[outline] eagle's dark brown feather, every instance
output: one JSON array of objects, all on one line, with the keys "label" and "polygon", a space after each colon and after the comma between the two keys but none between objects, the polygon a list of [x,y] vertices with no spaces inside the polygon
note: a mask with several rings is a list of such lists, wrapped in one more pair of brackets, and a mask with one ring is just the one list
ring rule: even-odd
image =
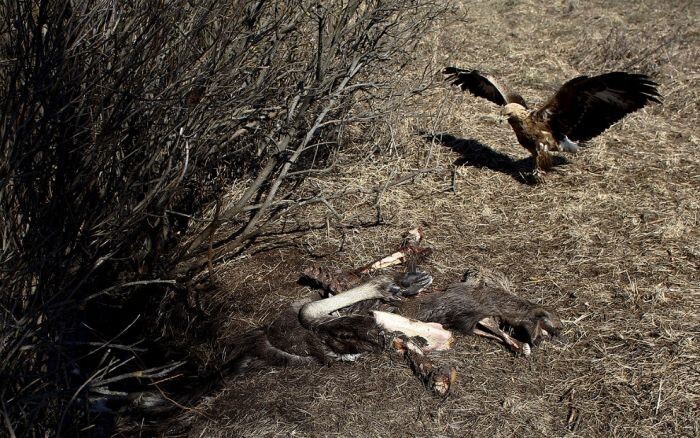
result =
[{"label": "eagle's dark brown feather", "polygon": [[551,151],[575,152],[578,148],[577,142],[586,141],[600,134],[628,114],[640,109],[650,102],[660,103],[660,95],[657,89],[658,85],[645,75],[620,72],[612,72],[593,77],[581,76],[567,82],[538,110],[528,110],[522,97],[509,91],[493,79],[474,70],[465,70],[454,67],[448,67],[443,70],[448,81],[478,96],[504,106],[501,114],[506,116],[519,141],[535,158],[533,174],[537,181],[543,172],[551,167]]},{"label": "eagle's dark brown feather", "polygon": [[464,91],[469,91],[476,96],[483,98],[502,106],[511,103],[517,103],[527,108],[527,104],[522,96],[509,90],[490,76],[484,75],[477,70],[466,70],[455,67],[447,67],[443,69],[443,74],[446,75],[446,80],[459,87]]},{"label": "eagle's dark brown feather", "polygon": [[555,138],[559,140],[565,136],[574,141],[587,141],[603,132],[626,115],[643,107],[650,102],[660,103],[660,96],[656,88],[657,84],[646,75],[621,72],[613,72],[593,77],[581,76],[566,82],[552,98],[531,116],[548,124]]}]

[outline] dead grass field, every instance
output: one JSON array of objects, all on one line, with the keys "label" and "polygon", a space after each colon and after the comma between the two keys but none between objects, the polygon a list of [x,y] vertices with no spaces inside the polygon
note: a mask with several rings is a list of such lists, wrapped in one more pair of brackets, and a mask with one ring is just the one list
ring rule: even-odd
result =
[{"label": "dead grass field", "polygon": [[[565,322],[565,343],[544,342],[529,358],[515,357],[493,341],[461,336],[455,348],[440,359],[458,368],[458,381],[447,400],[432,398],[404,364],[384,355],[362,357],[357,363],[302,369],[272,369],[228,381],[225,387],[173,422],[169,435],[224,436],[692,436],[700,435],[700,282],[700,129],[700,31],[697,2],[518,1],[465,1],[460,2],[455,14],[425,36],[412,74],[396,79],[407,89],[432,80],[423,92],[404,96],[405,104],[382,125],[359,127],[354,144],[342,153],[367,155],[366,161],[305,183],[332,192],[346,188],[348,196],[332,201],[333,211],[322,205],[286,220],[284,233],[261,237],[245,256],[228,261],[217,270],[223,286],[205,300],[221,321],[221,344],[264,322],[309,290],[296,282],[303,267],[312,262],[348,268],[358,266],[394,248],[403,230],[422,224],[434,255],[424,268],[435,276],[435,288],[459,279],[468,267],[485,266],[506,272],[519,294],[557,310]],[[518,145],[509,126],[495,124],[496,107],[441,84],[440,69],[448,65],[482,69],[503,79],[534,103],[542,103],[566,78],[617,69],[650,73],[660,84],[665,104],[647,108],[622,121],[551,172],[544,185],[525,185],[518,174],[529,170],[528,153]],[[376,194],[370,190],[420,169],[431,170]],[[450,134],[451,141],[426,141],[418,131]]]}]

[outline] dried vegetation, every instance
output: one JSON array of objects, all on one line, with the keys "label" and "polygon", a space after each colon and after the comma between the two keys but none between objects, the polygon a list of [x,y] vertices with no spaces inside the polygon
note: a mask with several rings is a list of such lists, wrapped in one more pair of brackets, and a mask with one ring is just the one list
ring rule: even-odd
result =
[{"label": "dried vegetation", "polygon": [[[411,71],[396,79],[398,88],[425,82],[424,72],[431,72],[434,81],[380,124],[362,127],[365,135],[357,137],[356,148],[369,156],[358,164],[345,163],[332,177],[308,181],[330,193],[347,190],[348,196],[287,222],[304,233],[261,237],[254,253],[224,263],[218,272],[226,286],[211,296],[211,309],[220,308],[227,317],[219,335],[233,339],[237,334],[268,319],[291,301],[310,292],[296,283],[300,269],[314,261],[342,267],[358,266],[391,248],[402,231],[417,224],[425,227],[427,242],[436,251],[426,268],[436,276],[436,288],[458,279],[470,265],[498,268],[510,276],[517,293],[558,310],[565,320],[564,343],[545,343],[528,359],[513,357],[498,345],[476,338],[460,338],[456,349],[440,359],[457,366],[459,378],[447,400],[432,399],[404,366],[387,356],[363,358],[357,365],[339,364],[328,368],[273,370],[230,381],[220,393],[181,417],[179,426],[193,420],[192,436],[245,436],[293,434],[297,436],[526,436],[695,436],[699,433],[700,371],[697,366],[700,299],[700,234],[698,226],[700,175],[698,103],[700,99],[698,8],[692,2],[662,3],[556,2],[548,6],[532,1],[464,2],[459,10],[424,35]],[[520,173],[527,171],[527,152],[518,146],[509,128],[494,123],[495,108],[489,103],[460,94],[440,83],[439,70],[446,65],[481,68],[510,83],[531,102],[542,102],[567,78],[621,68],[651,74],[660,84],[665,103],[635,113],[592,142],[578,156],[567,155],[542,186],[523,185]],[[450,134],[449,141],[427,140],[419,132]],[[408,175],[406,184],[393,184]]]},{"label": "dried vegetation", "polygon": [[0,4],[0,189],[1,223],[0,370],[3,428],[8,434],[108,434],[114,414],[122,410],[133,392],[147,387],[169,392],[187,377],[217,375],[206,355],[213,319],[200,308],[205,290],[217,284],[211,269],[224,258],[244,250],[253,238],[279,223],[281,216],[306,205],[327,202],[323,194],[298,189],[306,177],[332,173],[335,154],[346,145],[345,127],[357,121],[370,123],[392,108],[380,99],[388,94],[381,79],[397,75],[410,57],[413,39],[445,8],[428,1],[232,1],[212,0],[197,2],[42,0],[30,2],[13,0]]},{"label": "dried vegetation", "polygon": [[[317,45],[296,40],[261,46],[288,62],[277,70],[264,66],[264,56],[244,45],[255,39],[237,37],[247,23],[221,24],[226,41],[251,64],[229,65],[211,50],[184,63],[190,68],[163,77],[163,68],[144,63],[139,93],[97,94],[99,102],[128,101],[124,105],[106,104],[123,122],[109,137],[122,148],[118,160],[156,160],[142,178],[129,179],[116,172],[110,202],[56,197],[63,211],[95,211],[94,225],[75,222],[66,238],[82,255],[60,263],[68,290],[79,284],[81,297],[123,282],[164,279],[180,285],[165,291],[145,287],[153,311],[129,313],[154,320],[165,350],[178,352],[168,363],[187,358],[191,371],[216,369],[240,334],[269,320],[292,301],[311,292],[298,283],[300,271],[312,262],[345,268],[360,266],[393,248],[403,230],[422,224],[434,255],[425,268],[435,276],[438,289],[459,278],[468,267],[485,266],[504,271],[514,283],[516,293],[557,310],[565,321],[564,342],[543,344],[528,358],[514,357],[495,343],[469,336],[439,360],[456,366],[460,377],[445,400],[433,399],[404,364],[385,356],[364,357],[357,363],[305,369],[273,369],[230,380],[203,400],[186,404],[177,415],[156,425],[168,436],[457,436],[489,434],[496,436],[698,436],[699,422],[700,233],[698,227],[700,175],[700,92],[698,8],[694,2],[607,2],[461,1],[425,30],[389,26],[385,32],[401,41],[412,32],[410,53],[374,51],[378,67],[343,85],[355,58],[338,55],[331,73],[318,75]],[[592,142],[579,155],[564,158],[541,186],[523,184],[529,154],[518,146],[509,128],[495,123],[495,108],[489,103],[456,92],[442,83],[438,71],[447,65],[478,68],[502,78],[533,102],[542,102],[567,78],[617,69],[645,72],[659,82],[665,103],[635,113]],[[62,361],[58,380],[48,379],[35,339],[56,357],[67,357],[65,325],[35,325],[51,320],[45,306],[53,292],[35,270],[24,276],[2,274],[26,300],[14,308],[3,294],[3,326],[13,328],[2,342],[2,373],[22,383],[3,387],[1,407],[12,428],[17,414],[45,420],[57,411],[43,401],[71,399],[57,387],[80,388],[97,369],[100,380],[121,374],[104,365],[133,355],[143,370],[149,355],[115,354],[117,338],[103,337],[92,368],[71,375],[75,361]],[[92,267],[107,254],[120,263],[104,264],[110,272],[135,272],[151,258],[125,262],[142,247],[144,229],[160,234],[166,222],[174,237],[157,266],[144,270],[145,277],[93,277]],[[22,273],[39,254],[63,254],[65,246],[22,245],[5,237],[2,264]],[[426,1],[412,9],[401,2],[363,2],[358,14],[383,4],[403,24],[405,12],[422,24],[436,12]],[[85,65],[118,72],[102,59],[77,58],[81,73],[103,93],[114,89]],[[181,25],[170,27],[171,56],[184,56],[193,40]],[[126,233],[119,246],[101,246],[83,231],[107,224],[110,233]],[[310,3],[299,18],[307,42],[325,13]],[[257,29],[277,29],[295,14],[276,8]],[[92,121],[80,145],[91,145],[114,115]],[[219,22],[182,12],[168,21],[206,27]],[[150,199],[137,224],[120,219],[114,212],[137,210],[143,199]],[[300,118],[289,118],[305,94],[308,89],[317,98]],[[3,211],[18,214],[11,187],[2,186]],[[57,194],[54,183],[25,210],[43,212],[46,194]],[[6,163],[8,124],[21,122],[3,113],[2,156]],[[135,112],[129,101],[148,94],[149,112]],[[130,434],[143,424],[126,416],[117,425]],[[132,167],[75,161],[80,167],[125,169]],[[249,190],[271,162],[274,168],[252,194]],[[149,123],[170,127],[166,134],[137,128]],[[182,230],[173,225],[181,210],[191,217]],[[332,95],[342,86],[351,92],[335,106]],[[16,375],[26,361],[37,363],[28,376]],[[52,130],[45,141],[77,137]],[[304,142],[330,104],[313,140]],[[142,71],[125,62],[122,74]],[[86,330],[79,331],[81,341],[95,342]],[[83,94],[62,84],[71,99]],[[258,84],[246,95],[238,84]],[[147,50],[122,49],[136,58]],[[21,220],[9,235],[25,232]],[[42,394],[39,403],[20,396]],[[111,335],[121,335],[130,318]],[[183,172],[187,152],[192,169]],[[36,324],[23,326],[29,314]],[[19,252],[34,247],[34,256]]]}]

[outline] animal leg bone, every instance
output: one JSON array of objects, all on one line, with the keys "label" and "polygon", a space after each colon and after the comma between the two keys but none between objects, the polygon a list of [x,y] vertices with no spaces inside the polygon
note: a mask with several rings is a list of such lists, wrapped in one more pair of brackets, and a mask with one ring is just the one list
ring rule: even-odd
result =
[{"label": "animal leg bone", "polygon": [[302,324],[308,327],[327,318],[333,312],[342,308],[350,306],[364,300],[388,298],[390,281],[387,277],[380,277],[369,282],[356,287],[343,293],[327,298],[305,304],[299,311],[299,318]]},{"label": "animal leg bone", "polygon": [[420,258],[424,258],[431,254],[433,249],[411,246],[401,247],[401,248],[390,255],[382,258],[358,270],[359,273],[367,273],[400,264],[404,263],[409,257],[414,255]]},{"label": "animal leg bone", "polygon": [[[473,333],[482,336],[501,341],[505,345],[514,352],[525,356],[529,356],[531,352],[530,344],[519,341],[501,329],[497,321],[492,317],[487,317],[478,322],[478,327],[473,330]],[[485,331],[480,329],[479,326],[487,330]]]},{"label": "animal leg bone", "polygon": [[377,325],[386,331],[400,333],[409,338],[419,338],[426,343],[420,347],[422,351],[442,351],[451,348],[454,340],[451,332],[443,328],[441,324],[432,322],[424,322],[407,318],[393,313],[378,311],[373,311],[375,321]]},{"label": "animal leg bone", "polygon": [[420,242],[423,238],[423,230],[419,227],[409,230],[404,236],[404,240],[400,248],[390,255],[377,260],[356,270],[359,273],[366,273],[392,266],[404,263],[411,258],[424,259],[432,253],[432,249],[419,247]]}]

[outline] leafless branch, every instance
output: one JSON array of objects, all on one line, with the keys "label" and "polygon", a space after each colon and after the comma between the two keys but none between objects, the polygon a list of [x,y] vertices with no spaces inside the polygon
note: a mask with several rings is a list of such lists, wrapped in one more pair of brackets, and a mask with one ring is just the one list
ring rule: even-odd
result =
[{"label": "leafless branch", "polygon": [[[210,261],[209,272],[215,263],[285,217],[309,205],[323,203],[336,221],[343,217],[331,203],[342,193],[301,193],[297,189],[307,176],[331,172],[348,124],[377,120],[389,111],[382,105],[365,105],[381,92],[389,92],[385,78],[397,70],[418,34],[445,8],[429,0],[315,1],[204,0],[200,2],[172,2],[97,0],[8,0],[0,3],[0,278],[0,386],[4,401],[3,418],[8,435],[56,435],[59,422],[69,436],[77,433],[91,421],[81,395],[91,387],[126,381],[146,368],[148,377],[159,375],[160,364],[140,363],[162,351],[189,353],[187,344],[205,322],[186,298],[190,283]],[[414,177],[386,182],[372,196]],[[231,185],[242,188],[240,195],[224,203]]]}]

